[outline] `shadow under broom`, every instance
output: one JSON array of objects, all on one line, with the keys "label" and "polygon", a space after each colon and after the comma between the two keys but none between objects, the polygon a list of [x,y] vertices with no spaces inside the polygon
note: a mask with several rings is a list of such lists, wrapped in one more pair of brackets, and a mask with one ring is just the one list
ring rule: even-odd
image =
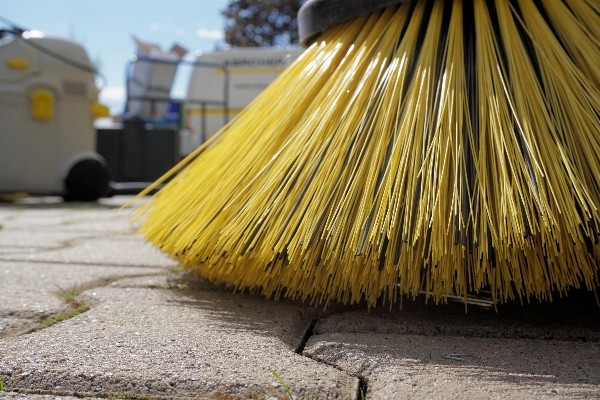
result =
[{"label": "shadow under broom", "polygon": [[250,290],[271,297],[311,298],[314,303],[367,301],[369,306],[424,292],[437,302],[486,288],[501,302],[514,298],[552,300],[553,291],[561,294],[583,283],[591,291],[598,286],[598,234],[600,190],[597,179],[600,174],[600,2],[593,0],[460,0],[369,1],[309,0],[299,12],[300,35],[309,48],[237,117],[187,159],[188,166],[136,212],[143,220],[141,231],[148,240],[206,278],[238,290]]}]

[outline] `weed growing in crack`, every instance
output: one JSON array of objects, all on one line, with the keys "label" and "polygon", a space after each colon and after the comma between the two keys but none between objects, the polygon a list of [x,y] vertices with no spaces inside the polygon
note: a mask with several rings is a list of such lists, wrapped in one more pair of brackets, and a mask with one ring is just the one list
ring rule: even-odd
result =
[{"label": "weed growing in crack", "polygon": [[69,303],[72,303],[75,299],[78,296],[82,293],[83,289],[81,285],[74,284],[72,288],[70,290],[66,289],[64,289],[61,287],[55,284],[55,285],[58,289],[60,293],[60,297],[64,300]]},{"label": "weed growing in crack", "polygon": [[86,305],[79,305],[77,308],[61,314],[44,319],[41,323],[44,327],[49,327],[65,320],[72,318],[89,310],[91,308]]},{"label": "weed growing in crack", "polygon": [[0,391],[1,393],[4,389],[4,383],[2,379],[0,379]]},{"label": "weed growing in crack", "polygon": [[[287,384],[284,380],[275,370],[269,369],[269,370],[277,379],[283,387],[285,393],[282,393],[276,389],[271,385],[269,385],[271,390],[276,394],[276,398],[270,398],[268,399],[287,400],[297,400],[298,398],[297,396],[292,394]],[[365,400],[366,396],[365,391],[361,388],[359,391],[360,400]],[[351,392],[348,388],[348,400],[355,400]],[[307,400],[312,400],[312,395],[304,399]],[[355,399],[358,400],[358,398]]]},{"label": "weed growing in crack", "polygon": [[[297,396],[293,395],[290,390],[289,387],[282,377],[274,370],[270,369],[269,370],[277,379],[283,387],[284,388],[284,392],[283,394],[275,389],[273,386],[270,386],[271,390],[273,390],[276,394],[278,399],[287,400],[297,400]],[[312,395],[305,399],[308,400],[312,400]]]}]

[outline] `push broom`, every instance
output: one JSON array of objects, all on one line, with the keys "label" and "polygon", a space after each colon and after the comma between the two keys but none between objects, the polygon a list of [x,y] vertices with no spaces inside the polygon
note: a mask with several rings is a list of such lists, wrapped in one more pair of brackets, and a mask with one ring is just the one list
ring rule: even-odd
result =
[{"label": "push broom", "polygon": [[598,285],[598,256],[600,149],[600,1],[596,0],[312,0],[300,9],[299,26],[307,50],[234,120],[182,162],[189,165],[137,211],[143,219],[141,231],[149,241],[207,279],[237,290],[248,290],[272,297],[309,298],[316,303],[367,301],[370,306],[424,293],[438,302],[450,295],[464,296],[485,288],[500,302],[515,298],[552,300],[552,296],[582,285],[593,291]]}]

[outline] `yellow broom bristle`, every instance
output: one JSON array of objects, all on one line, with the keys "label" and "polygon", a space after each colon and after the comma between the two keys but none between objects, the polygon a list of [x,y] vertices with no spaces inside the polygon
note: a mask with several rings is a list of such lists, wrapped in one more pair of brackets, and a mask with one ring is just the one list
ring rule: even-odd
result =
[{"label": "yellow broom bristle", "polygon": [[533,297],[551,301],[552,293],[585,284],[590,290],[598,286],[597,244],[600,164],[600,5],[597,0],[433,0],[418,0],[359,17],[328,30],[245,110],[184,162],[190,164],[137,211],[144,221],[140,232],[151,242],[209,280],[272,297],[310,298],[316,303],[367,301],[373,307],[381,299],[394,303],[400,295],[415,296],[424,291],[436,301],[489,287],[495,301]]}]

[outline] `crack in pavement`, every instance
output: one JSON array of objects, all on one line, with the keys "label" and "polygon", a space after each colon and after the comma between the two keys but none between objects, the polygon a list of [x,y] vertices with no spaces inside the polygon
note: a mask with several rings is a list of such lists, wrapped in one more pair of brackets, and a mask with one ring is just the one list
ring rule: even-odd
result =
[{"label": "crack in pavement", "polygon": [[319,318],[314,318],[311,322],[302,339],[298,346],[296,347],[295,352],[300,355],[303,355],[303,352],[306,345],[309,339],[313,336],[314,332],[314,328],[319,320]]},{"label": "crack in pavement", "polygon": [[319,363],[338,370],[351,376],[358,378],[359,382],[356,393],[353,398],[357,400],[359,399],[363,400],[367,399],[368,384],[367,379],[362,373],[355,373],[346,370],[332,363],[327,362],[326,360],[320,359],[304,353],[304,350],[306,345],[310,339],[315,333],[314,329],[317,324],[322,318],[318,317],[312,320],[303,337],[301,342],[295,350],[295,353]]},{"label": "crack in pavement", "polygon": [[[81,295],[90,290],[111,284],[115,284],[119,281],[125,279],[132,279],[165,275],[171,271],[166,270],[160,272],[145,274],[116,275],[94,279],[75,286],[81,293],[73,298],[64,299],[65,306],[51,312],[15,311],[2,312],[0,309],[0,318],[5,318],[10,317],[16,321],[9,325],[6,321],[0,321],[0,323],[4,322],[0,330],[0,339],[4,338],[21,336],[40,331],[62,321],[63,320],[50,324],[45,324],[44,322],[64,315],[75,310],[80,306],[87,306],[88,309],[77,314],[64,319],[69,319],[77,315],[82,314],[90,310],[93,303],[88,304],[79,298]],[[56,296],[61,297],[60,291],[57,291]]]},{"label": "crack in pavement", "polygon": [[335,364],[335,363],[322,358],[307,354],[303,353],[300,354],[307,358],[319,363],[335,369],[347,374],[358,379],[359,383],[354,399],[366,400],[368,392],[368,381],[367,374],[365,374],[363,370],[359,371],[351,371],[347,370],[340,366]]}]

